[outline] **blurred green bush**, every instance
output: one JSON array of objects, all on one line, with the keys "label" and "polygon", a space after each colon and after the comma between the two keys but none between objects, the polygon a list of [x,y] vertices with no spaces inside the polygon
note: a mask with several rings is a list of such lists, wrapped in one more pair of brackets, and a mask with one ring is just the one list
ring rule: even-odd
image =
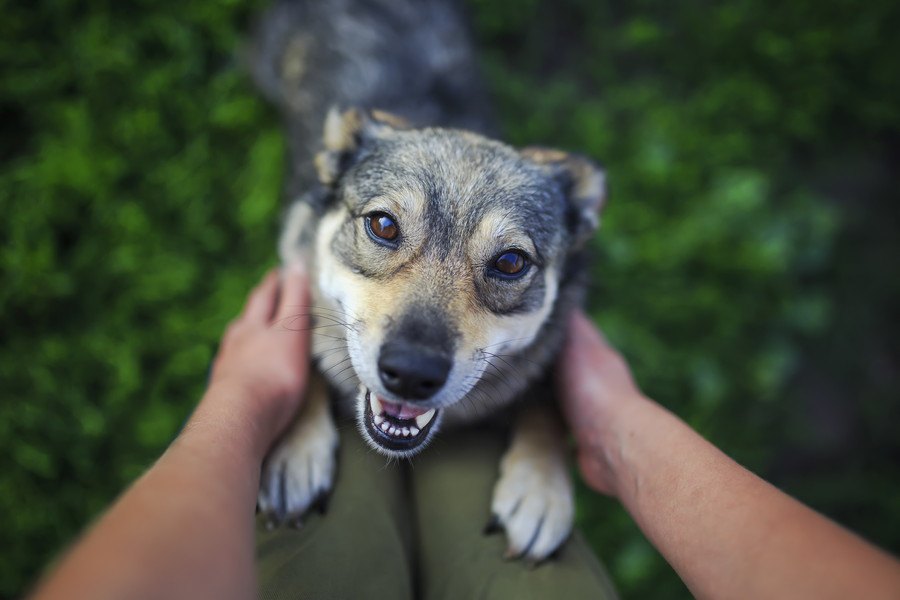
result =
[{"label": "blurred green bush", "polygon": [[[515,144],[539,143],[583,151],[606,162],[612,195],[598,239],[591,311],[632,362],[643,388],[749,467],[893,551],[900,549],[900,411],[897,400],[898,328],[891,320],[900,300],[898,206],[890,179],[900,148],[899,8],[895,2],[726,2],[470,0],[471,12],[506,136]],[[252,89],[242,69],[240,44],[263,1],[206,3],[0,0],[0,209],[0,511],[4,556],[0,564],[0,597],[13,597],[35,578],[41,567],[166,446],[199,396],[216,340],[256,277],[274,260],[284,146],[277,120]],[[616,504],[581,491],[579,519],[627,598],[688,597],[683,586]]]}]

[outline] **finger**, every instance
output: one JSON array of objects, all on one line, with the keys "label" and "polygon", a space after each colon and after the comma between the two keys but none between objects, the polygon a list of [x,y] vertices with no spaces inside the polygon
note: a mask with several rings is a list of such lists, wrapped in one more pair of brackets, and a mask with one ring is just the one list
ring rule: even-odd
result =
[{"label": "finger", "polygon": [[604,335],[594,323],[582,310],[578,309],[573,314],[569,326],[569,334],[571,339],[578,344],[583,344],[596,347],[610,347]]},{"label": "finger", "polygon": [[260,284],[251,292],[240,318],[247,321],[257,323],[266,323],[273,313],[278,295],[278,277],[277,270],[273,269],[267,273]]},{"label": "finger", "polygon": [[228,323],[222,335],[220,342],[220,350],[230,344],[231,340],[234,338],[239,327],[239,318],[236,318]]},{"label": "finger", "polygon": [[[563,391],[570,392],[581,388],[586,381],[590,381],[597,376],[597,372],[603,362],[603,356],[606,346],[595,326],[581,310],[576,310],[572,315],[569,321],[567,335],[567,341],[561,354],[557,376],[558,383]],[[564,397],[569,397],[570,393],[564,393]]]},{"label": "finger", "polygon": [[281,275],[281,291],[278,306],[275,312],[275,320],[290,320],[286,325],[292,330],[306,330],[308,326],[309,301],[308,284],[308,278],[304,266],[299,262],[283,269]]},{"label": "finger", "polygon": [[568,330],[569,340],[563,353],[563,362],[561,371],[566,381],[585,381],[594,378],[604,380],[609,384],[617,384],[623,386],[621,389],[636,387],[627,362],[617,349],[610,345],[599,329],[580,309],[573,314]]},{"label": "finger", "polygon": [[581,310],[576,310],[570,320],[568,332],[569,340],[564,352],[567,360],[575,363],[586,362],[604,363],[608,361],[617,362],[621,360],[621,356],[615,348],[611,346],[601,331]]}]

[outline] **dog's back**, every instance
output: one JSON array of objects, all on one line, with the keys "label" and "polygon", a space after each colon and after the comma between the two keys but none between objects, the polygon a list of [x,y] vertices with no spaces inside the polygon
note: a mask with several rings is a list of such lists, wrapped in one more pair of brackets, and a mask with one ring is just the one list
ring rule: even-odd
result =
[{"label": "dog's back", "polygon": [[460,4],[454,0],[281,0],[266,13],[259,24],[252,52],[252,72],[259,87],[281,110],[285,118],[292,160],[287,190],[290,199],[306,191],[316,178],[312,168],[314,151],[320,144],[322,124],[329,109],[335,106],[383,109],[408,120],[411,124],[459,128],[486,134],[493,133],[489,108]]}]

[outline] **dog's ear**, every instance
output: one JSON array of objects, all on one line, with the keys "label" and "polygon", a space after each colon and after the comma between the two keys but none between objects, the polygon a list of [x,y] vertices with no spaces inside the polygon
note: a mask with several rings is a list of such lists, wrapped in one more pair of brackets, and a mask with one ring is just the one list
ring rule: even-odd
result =
[{"label": "dog's ear", "polygon": [[605,204],[606,196],[605,172],[600,165],[584,156],[552,149],[532,146],[521,149],[521,154],[528,160],[539,165],[560,183],[568,204],[568,224],[573,236],[573,247],[581,247],[589,238],[600,224],[600,212]]},{"label": "dog's ear", "polygon": [[341,112],[336,108],[332,108],[327,115],[324,127],[323,140],[324,149],[315,157],[315,164],[320,182],[327,186],[333,186],[340,177],[370,145],[381,139],[389,137],[394,131],[411,128],[403,118],[378,110],[365,110],[357,108],[351,108]]}]

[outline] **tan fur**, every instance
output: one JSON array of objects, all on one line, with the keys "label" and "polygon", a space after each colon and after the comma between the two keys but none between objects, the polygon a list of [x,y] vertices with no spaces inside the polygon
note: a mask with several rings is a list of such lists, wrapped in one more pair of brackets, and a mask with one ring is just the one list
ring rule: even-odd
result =
[{"label": "tan fur", "polygon": [[[563,430],[555,414],[543,407],[532,407],[520,414],[509,448],[501,460],[499,478],[494,489],[491,510],[507,533],[508,543],[507,557],[523,556],[532,561],[543,559],[568,537],[574,515],[574,497],[566,459]],[[536,529],[535,523],[541,523]]]},{"label": "tan fur", "polygon": [[[379,349],[386,340],[386,328],[393,318],[421,296],[442,298],[443,310],[456,325],[461,335],[455,357],[456,366],[447,385],[446,396],[454,402],[466,393],[485,367],[477,349],[488,347],[495,353],[512,352],[528,346],[546,320],[556,298],[558,276],[552,264],[533,276],[544,278],[547,291],[540,309],[525,315],[497,315],[480,305],[472,294],[472,278],[479,276],[480,267],[467,263],[444,264],[432,257],[416,255],[413,241],[407,238],[409,249],[392,254],[387,260],[404,266],[386,280],[375,280],[353,273],[332,253],[331,244],[337,230],[348,218],[347,210],[341,209],[328,214],[320,224],[316,246],[318,287],[329,306],[342,306],[355,325],[355,331],[348,336],[349,355],[357,372],[363,380],[377,381],[377,375],[373,370]],[[497,243],[497,238],[528,248],[527,238],[510,230],[501,214],[491,214],[483,220],[467,244],[477,256],[481,247]],[[423,213],[425,200],[410,194],[396,197],[374,199],[371,203],[372,210],[388,208],[406,216],[406,235],[413,239],[421,239],[423,232],[411,217]],[[344,387],[349,390],[356,387],[356,378],[351,378]],[[455,273],[453,277],[446,277],[447,272]]]},{"label": "tan fur", "polygon": [[[305,262],[311,273],[314,363],[331,387],[338,412],[355,414],[361,436],[377,451],[395,458],[422,451],[443,425],[468,422],[499,410],[548,401],[543,385],[561,342],[565,319],[581,299],[584,246],[597,225],[605,194],[601,169],[583,157],[543,148],[516,149],[477,133],[491,130],[492,121],[456,2],[405,2],[399,7],[349,0],[340,2],[278,2],[265,19],[254,52],[254,77],[285,115],[291,153],[286,188],[295,205],[288,213],[280,247],[283,263]],[[524,509],[500,514],[513,553],[524,552],[529,560],[542,560],[566,537],[572,519],[561,432],[547,417],[528,416],[518,423],[493,499],[497,510],[518,502]],[[332,481],[334,464],[331,441],[335,424],[325,418],[320,395],[270,454],[259,505],[272,521],[303,513],[315,499],[315,492],[297,493],[301,481]],[[375,416],[378,399],[433,418],[407,439],[405,419],[394,419],[405,441],[385,429],[387,411]],[[397,221],[401,234],[395,243],[381,239],[365,224],[381,211]],[[528,267],[518,278],[496,262],[504,253],[524,251]],[[294,492],[281,495],[280,480],[290,481]],[[309,136],[324,121],[322,140]],[[388,368],[379,363],[384,357],[396,361]],[[426,390],[416,376],[427,372]],[[370,110],[377,105],[395,112]]]},{"label": "tan fur", "polygon": [[274,450],[267,458],[263,466],[258,504],[261,511],[267,512],[279,503],[281,497],[287,498],[291,514],[282,516],[290,520],[299,519],[314,502],[328,494],[332,486],[335,468],[335,450],[338,440],[337,430],[330,412],[328,390],[324,380],[318,373],[312,373],[301,412]]},{"label": "tan fur", "polygon": [[[283,262],[305,261],[311,266],[316,323],[327,335],[313,335],[313,355],[342,400],[354,402],[360,433],[375,450],[393,456],[414,454],[383,447],[365,427],[369,393],[389,402],[408,402],[385,389],[379,366],[380,353],[393,339],[398,319],[435,309],[452,330],[452,364],[444,382],[420,406],[438,411],[427,435],[434,435],[439,426],[465,423],[514,399],[545,369],[556,332],[546,330],[566,289],[560,271],[594,228],[604,196],[602,172],[585,159],[555,150],[531,148],[520,152],[470,132],[406,129],[406,122],[379,111],[330,111],[316,165],[320,181],[335,194],[321,215],[302,202],[289,212],[280,248]],[[493,507],[509,536],[509,552],[536,561],[546,558],[568,535],[574,513],[560,426],[544,408],[532,408],[518,422],[494,492]],[[297,438],[311,426],[334,428],[317,416],[303,416],[272,455],[293,481],[300,481],[309,469],[333,471],[333,461],[311,466],[306,460],[326,444],[310,448]],[[542,258],[515,280],[491,276],[488,265],[509,248]],[[375,239],[366,228],[366,218],[384,212],[394,217],[401,234],[396,245]],[[372,178],[365,178],[365,167],[373,161],[372,146],[380,143],[390,150],[374,157],[379,162]],[[286,509],[301,512],[315,499],[296,494]],[[487,372],[506,378],[495,388],[484,382]],[[361,150],[366,152],[358,170],[346,175]],[[577,212],[577,229],[568,232],[573,210]],[[521,298],[527,298],[527,308],[517,309]]]},{"label": "tan fur", "polygon": [[556,169],[561,172],[565,172],[571,184],[570,194],[576,204],[580,205],[583,212],[591,222],[590,229],[591,234],[599,224],[599,215],[606,200],[606,188],[605,173],[590,160],[578,155],[547,148],[533,146],[521,149],[522,155],[527,159],[543,166]]}]

